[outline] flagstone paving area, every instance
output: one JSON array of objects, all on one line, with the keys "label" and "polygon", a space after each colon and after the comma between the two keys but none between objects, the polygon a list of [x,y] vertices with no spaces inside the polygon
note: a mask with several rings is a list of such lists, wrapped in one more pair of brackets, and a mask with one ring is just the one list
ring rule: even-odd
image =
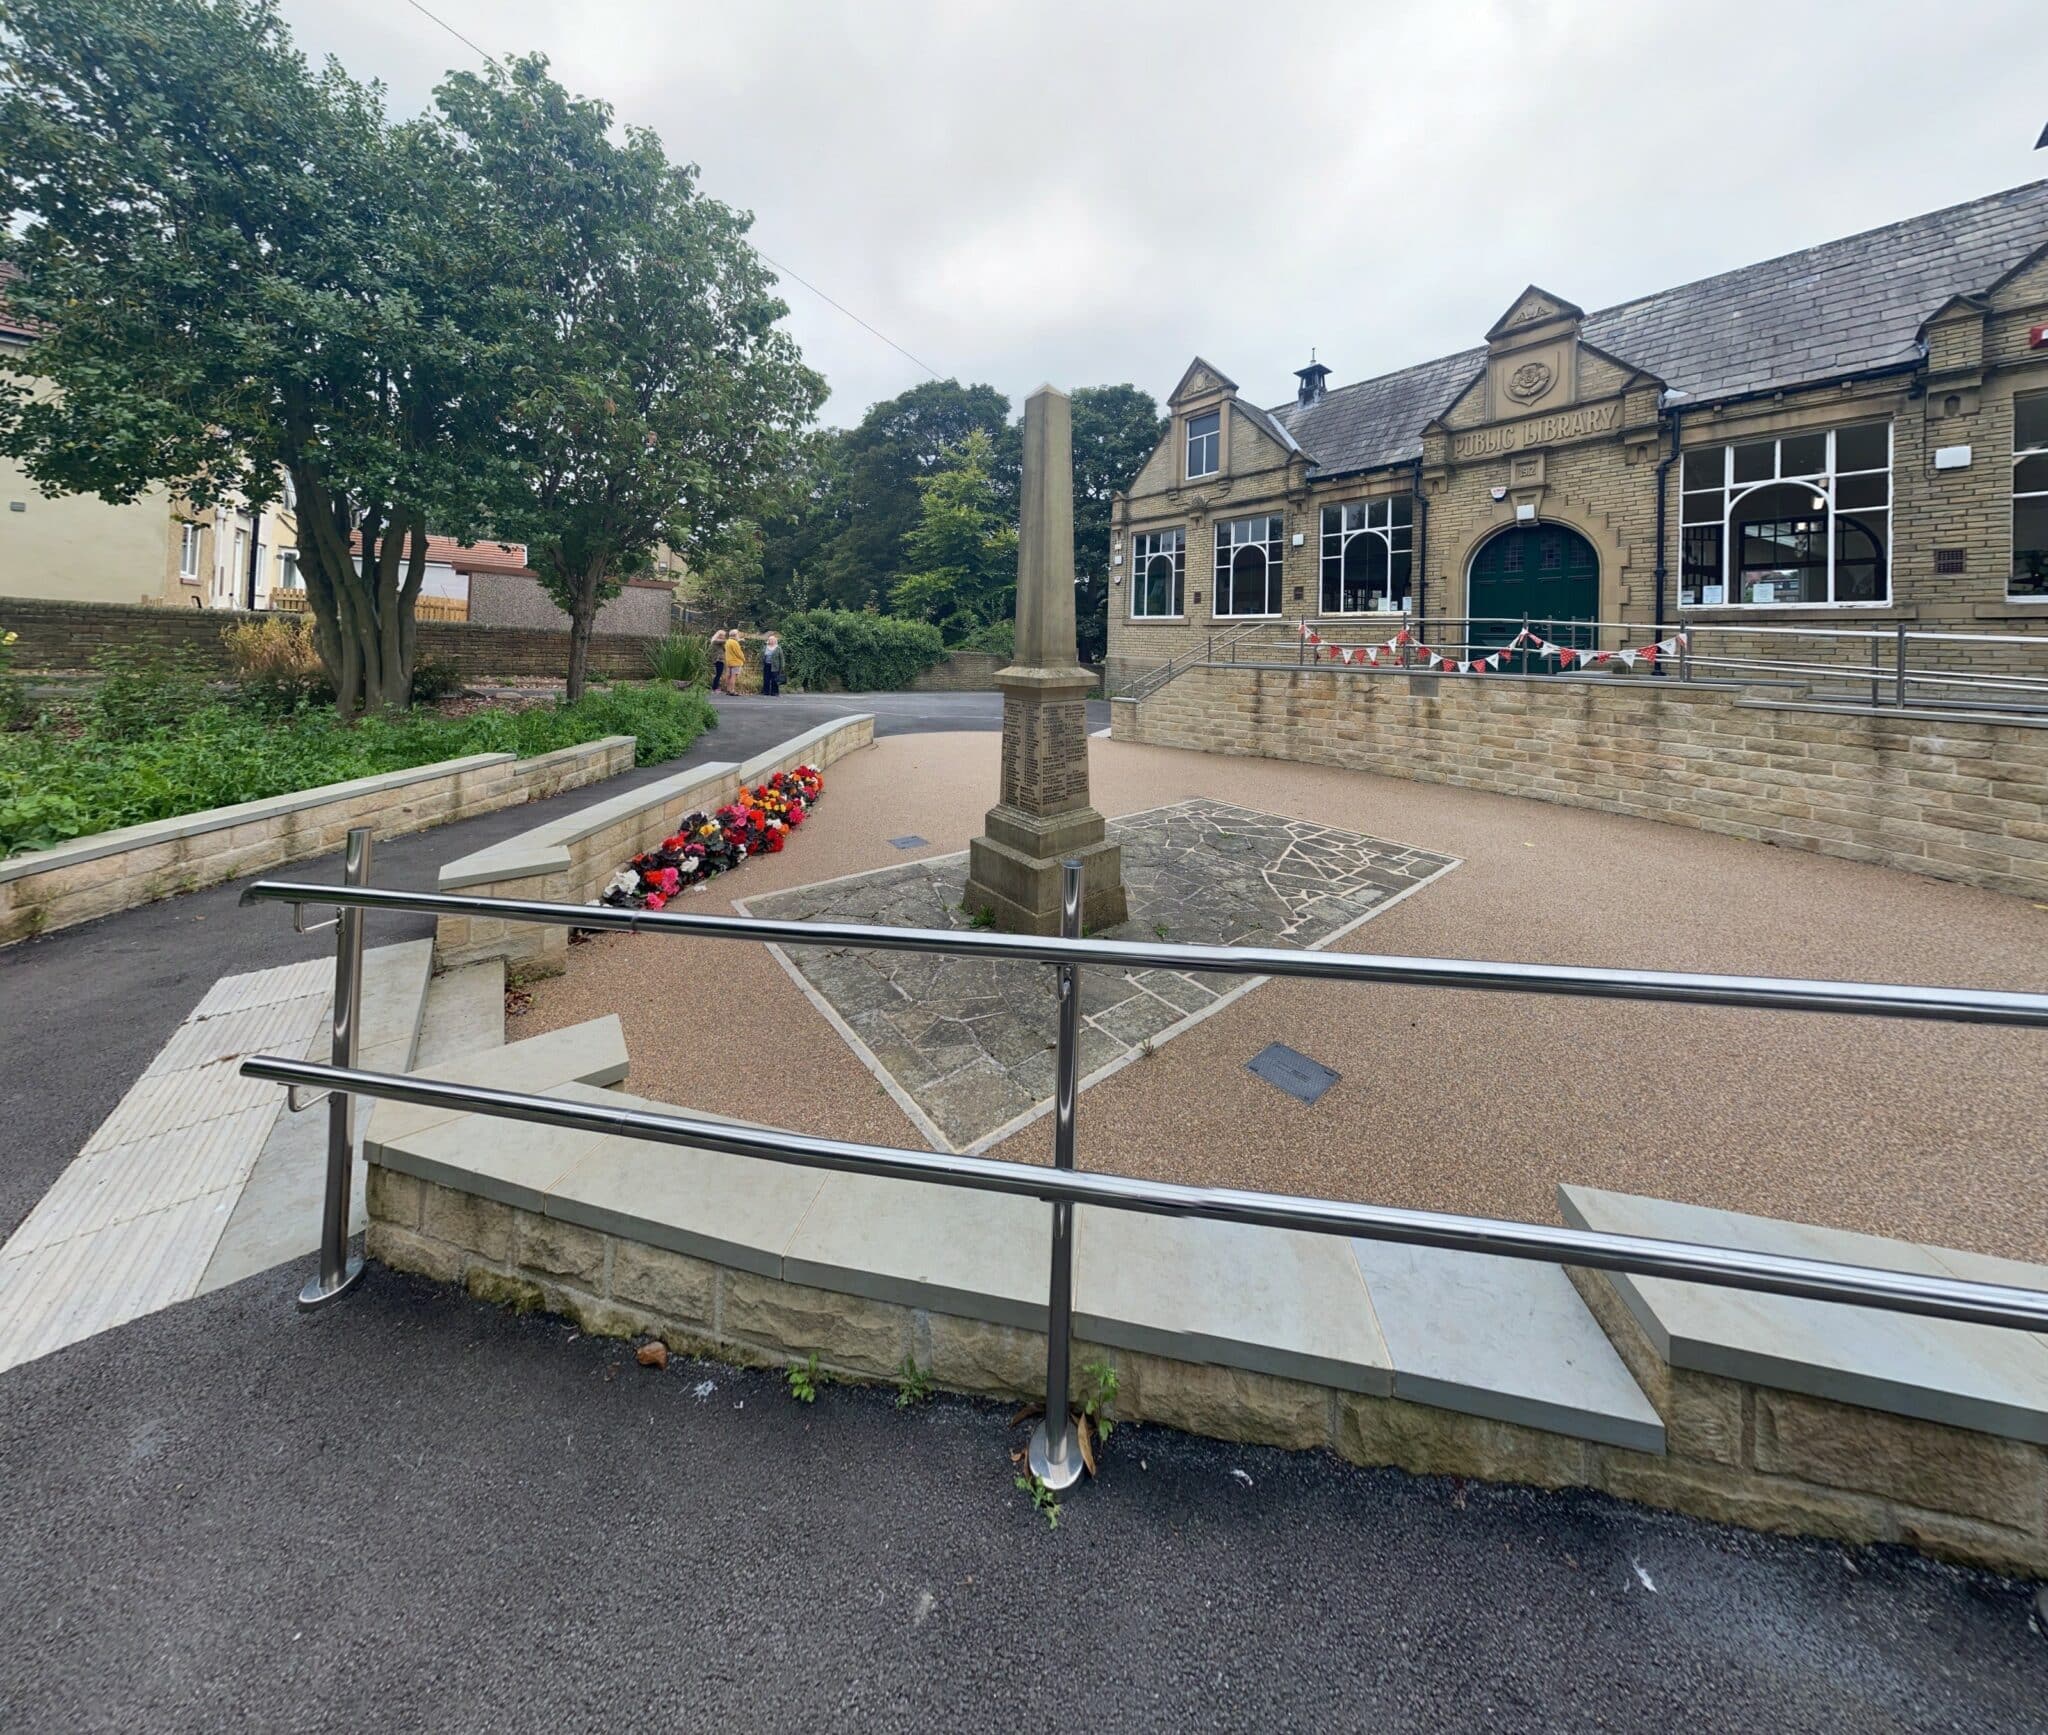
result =
[{"label": "flagstone paving area", "polygon": [[[981,1150],[1048,1110],[1053,1089],[1055,973],[1043,965],[840,948],[797,948],[776,954],[938,1149]],[[1111,820],[1108,832],[1122,847],[1130,919],[1101,937],[1222,945],[1318,949],[1456,865],[1452,858],[1309,822],[1199,798]],[[1171,1038],[1262,980],[1162,970],[1123,972],[1083,970],[1080,1063],[1084,1085]],[[756,917],[958,929],[971,925],[962,904],[968,860],[963,852],[759,897],[734,906]]]}]

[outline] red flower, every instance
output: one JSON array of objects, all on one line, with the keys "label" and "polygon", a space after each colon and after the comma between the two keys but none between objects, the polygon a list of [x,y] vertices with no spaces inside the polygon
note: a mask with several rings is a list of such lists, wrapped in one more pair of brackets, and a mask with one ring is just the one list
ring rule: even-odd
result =
[{"label": "red flower", "polygon": [[650,911],[660,911],[665,905],[667,898],[659,892],[649,893],[646,899],[645,908]]}]

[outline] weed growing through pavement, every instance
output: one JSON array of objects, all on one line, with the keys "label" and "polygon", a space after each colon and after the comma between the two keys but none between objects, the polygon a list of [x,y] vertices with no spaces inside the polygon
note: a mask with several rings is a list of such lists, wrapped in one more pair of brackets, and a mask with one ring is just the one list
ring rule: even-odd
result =
[{"label": "weed growing through pavement", "polygon": [[1053,1493],[1037,1475],[1028,1473],[1016,1477],[1015,1486],[1030,1497],[1035,1511],[1044,1516],[1050,1529],[1058,1529],[1060,1505]]},{"label": "weed growing through pavement", "polygon": [[797,1401],[808,1404],[815,1401],[818,1385],[823,1383],[819,1370],[819,1354],[815,1350],[802,1362],[792,1362],[788,1367],[786,1377],[790,1393]]},{"label": "weed growing through pavement", "polygon": [[899,1370],[897,1408],[907,1408],[925,1402],[933,1394],[929,1373],[918,1366],[913,1355],[907,1354]]}]

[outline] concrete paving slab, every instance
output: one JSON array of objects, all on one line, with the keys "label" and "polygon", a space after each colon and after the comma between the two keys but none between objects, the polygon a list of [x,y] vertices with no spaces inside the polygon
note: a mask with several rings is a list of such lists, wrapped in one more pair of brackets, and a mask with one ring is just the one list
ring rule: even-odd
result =
[{"label": "concrete paving slab", "polygon": [[[2032,1442],[2048,1445],[2048,1358],[2037,1335],[1681,1282],[1615,1275],[1609,1281],[1670,1365]],[[1974,1256],[1871,1236],[1597,1189],[1561,1185],[1557,1194],[1565,1222],[1577,1227],[1907,1270],[1962,1275],[1949,1261],[1969,1262]],[[2036,1267],[2038,1286],[2048,1290],[2048,1272]]]},{"label": "concrete paving slab", "polygon": [[1652,1453],[1664,1451],[1663,1424],[1561,1267],[1536,1262],[1355,1239],[1351,1244],[1392,1362],[1395,1396],[1442,1408]]},{"label": "concrete paving slab", "polygon": [[1076,1210],[1075,1329],[1080,1336],[1149,1353],[1243,1368],[1375,1395],[1394,1391],[1393,1365],[1357,1263],[1342,1238],[1192,1219],[1178,1219],[1081,1206]]},{"label": "concrete paving slab", "polygon": [[1046,1202],[879,1177],[828,1174],[784,1253],[784,1271],[789,1280],[888,1302],[1040,1331],[1045,1328],[1052,1211]]}]

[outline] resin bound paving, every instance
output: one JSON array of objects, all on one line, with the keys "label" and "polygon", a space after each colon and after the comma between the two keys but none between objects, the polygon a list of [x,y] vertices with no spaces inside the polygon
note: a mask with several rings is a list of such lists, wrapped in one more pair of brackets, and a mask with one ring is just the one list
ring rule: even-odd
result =
[{"label": "resin bound paving", "polygon": [[[1054,1085],[1053,1004],[1057,977],[1041,965],[843,948],[776,948],[776,955],[937,1149],[981,1151],[1049,1109]],[[1308,821],[1196,799],[1115,819],[1108,832],[1122,847],[1131,919],[1102,938],[1163,938],[1175,943],[1316,949],[1457,865],[1452,858]],[[1161,970],[1118,972],[1083,971],[1080,1065],[1085,1087],[1164,1042],[1265,980]],[[968,860],[960,853],[757,897],[734,906],[752,916],[942,929],[968,928],[974,918],[962,905]]]}]

